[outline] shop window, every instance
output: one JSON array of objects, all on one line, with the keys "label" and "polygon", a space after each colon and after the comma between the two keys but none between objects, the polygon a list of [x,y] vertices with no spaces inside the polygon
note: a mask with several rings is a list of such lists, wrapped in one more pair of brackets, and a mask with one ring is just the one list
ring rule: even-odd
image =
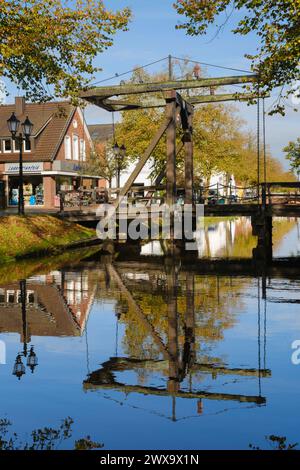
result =
[{"label": "shop window", "polygon": [[[24,197],[24,201],[26,206],[42,206],[44,203],[44,191],[43,180],[41,176],[30,176],[24,175],[24,183],[23,187]],[[9,206],[14,206],[18,205],[19,193],[19,177],[9,177],[8,182],[8,200]]]},{"label": "shop window", "polygon": [[82,161],[86,161],[86,144],[83,138],[82,140],[81,138],[80,143],[80,157]]},{"label": "shop window", "polygon": [[78,161],[79,159],[79,154],[78,137],[77,135],[73,135],[73,159]]},{"label": "shop window", "polygon": [[71,160],[72,156],[71,155],[71,140],[70,136],[65,136],[65,159],[70,160]]},{"label": "shop window", "polygon": [[73,189],[72,180],[72,178],[70,177],[66,177],[58,176],[56,179],[56,194],[57,194],[61,191],[68,191]]},{"label": "shop window", "polygon": [[12,140],[10,139],[5,139],[4,142],[4,152],[11,152],[12,150]]},{"label": "shop window", "polygon": [[25,139],[24,144],[24,151],[26,152],[30,152],[31,150],[31,143],[30,139]]}]

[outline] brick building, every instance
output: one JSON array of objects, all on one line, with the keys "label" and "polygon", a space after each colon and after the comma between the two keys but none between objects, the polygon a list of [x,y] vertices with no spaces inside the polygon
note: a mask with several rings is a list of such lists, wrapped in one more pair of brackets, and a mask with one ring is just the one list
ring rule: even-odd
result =
[{"label": "brick building", "polygon": [[105,181],[99,177],[92,175],[84,174],[84,169],[87,165],[87,161],[93,144],[81,110],[73,106],[68,102],[51,102],[39,104],[33,103],[26,103],[23,97],[17,97],[14,104],[0,106],[0,206],[5,207],[13,207],[18,205],[18,199],[19,151],[17,143],[13,141],[7,127],[7,121],[13,112],[22,123],[27,115],[34,126],[32,135],[29,142],[23,142],[24,197],[26,206],[53,209],[59,206],[59,191],[75,189],[82,187],[87,189],[105,186]]}]

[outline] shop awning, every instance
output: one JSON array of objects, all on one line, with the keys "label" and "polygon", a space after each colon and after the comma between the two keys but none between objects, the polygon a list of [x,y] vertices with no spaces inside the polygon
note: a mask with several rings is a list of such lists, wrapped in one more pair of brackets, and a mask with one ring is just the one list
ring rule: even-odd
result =
[{"label": "shop awning", "polygon": [[100,176],[88,175],[82,175],[75,172],[61,171],[54,171],[48,170],[50,171],[42,171],[41,174],[43,176],[61,176],[78,177],[89,179],[104,179]]}]

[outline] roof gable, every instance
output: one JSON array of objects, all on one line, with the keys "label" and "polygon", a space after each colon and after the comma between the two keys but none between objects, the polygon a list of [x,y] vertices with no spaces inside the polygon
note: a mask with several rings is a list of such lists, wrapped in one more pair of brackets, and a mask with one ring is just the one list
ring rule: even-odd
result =
[{"label": "roof gable", "polygon": [[[54,159],[70,122],[75,112],[76,108],[68,102],[51,102],[42,104],[32,103],[25,103],[23,115],[17,115],[18,119],[22,122],[28,117],[34,126],[33,131],[34,146],[31,152],[24,155],[24,161],[28,160],[35,161],[48,161]],[[16,109],[15,105],[2,105],[0,108],[0,139],[9,138],[11,137],[7,127],[7,120]],[[0,162],[9,161],[17,161],[18,157],[18,153],[0,153]]]}]

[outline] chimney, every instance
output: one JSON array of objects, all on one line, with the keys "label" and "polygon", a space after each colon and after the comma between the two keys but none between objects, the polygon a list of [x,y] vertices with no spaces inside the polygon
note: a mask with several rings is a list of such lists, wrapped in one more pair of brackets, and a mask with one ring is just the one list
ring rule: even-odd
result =
[{"label": "chimney", "polygon": [[16,108],[15,112],[17,116],[19,115],[23,115],[25,112],[25,98],[23,97],[15,97],[15,108]]}]

